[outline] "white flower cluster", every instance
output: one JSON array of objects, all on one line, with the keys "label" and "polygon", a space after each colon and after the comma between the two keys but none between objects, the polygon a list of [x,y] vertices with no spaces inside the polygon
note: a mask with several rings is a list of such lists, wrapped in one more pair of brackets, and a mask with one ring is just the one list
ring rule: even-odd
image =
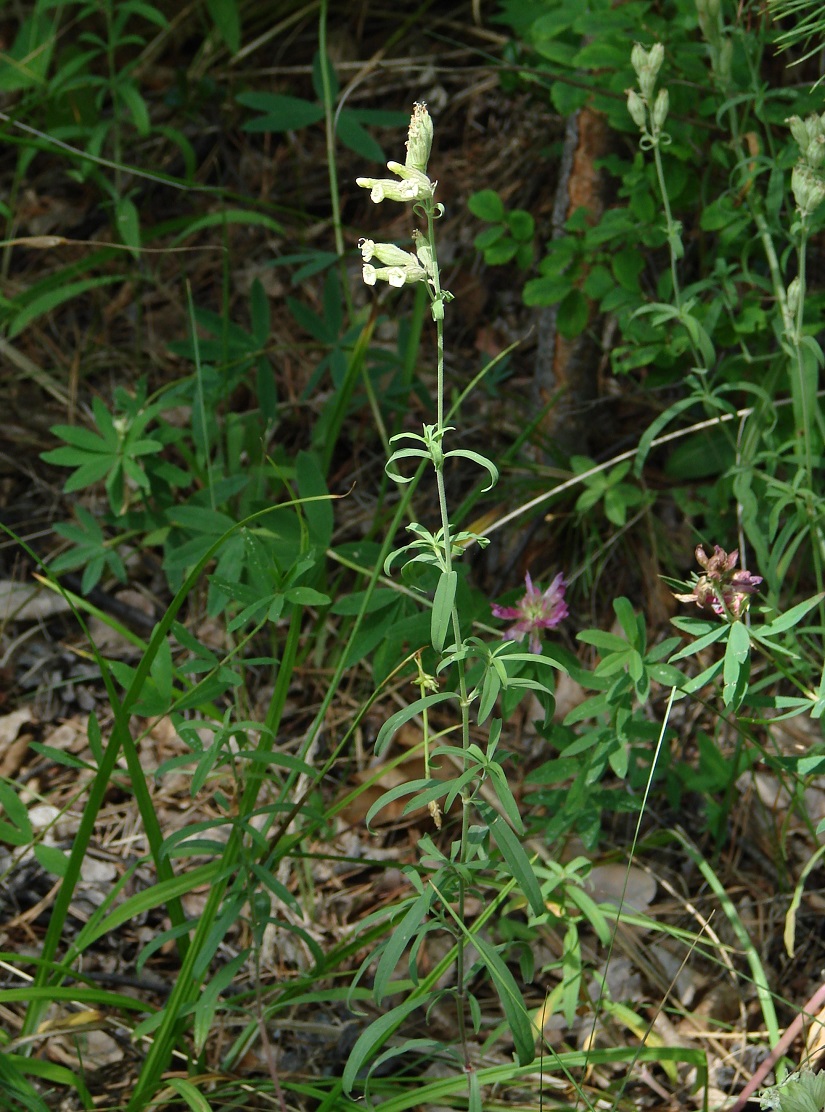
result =
[{"label": "white flower cluster", "polygon": [[[379,280],[388,282],[391,286],[399,288],[405,285],[428,280],[432,275],[432,252],[419,233],[414,233],[418,252],[414,254],[390,243],[376,243],[369,239],[360,239],[358,246],[362,253],[364,282],[368,285],[374,285]],[[374,258],[385,265],[377,268],[370,262]]]},{"label": "white flower cluster", "polygon": [[[641,92],[631,89],[627,91],[627,107],[632,119],[645,137],[656,140],[664,125],[669,108],[669,95],[667,89],[660,89],[654,100],[653,95],[658,74],[664,59],[664,49],[661,43],[656,43],[648,52],[637,42],[632,49],[631,62],[638,79]],[[648,129],[648,112],[650,116],[650,126]]]},{"label": "white flower cluster", "polygon": [[802,216],[810,216],[825,198],[825,180],[823,180],[822,168],[825,163],[825,115],[812,114],[804,120],[797,116],[793,116],[786,120],[792,135],[799,147],[801,156],[792,172],[792,190],[798,210]]},{"label": "white flower cluster", "polygon": [[[425,104],[417,103],[414,107],[408,134],[405,165],[389,160],[387,167],[397,178],[380,179],[360,177],[355,180],[359,186],[370,190],[371,200],[376,203],[387,200],[411,203],[432,201],[437,183],[431,181],[426,172],[433,138],[433,125]],[[373,285],[378,281],[385,281],[395,288],[425,280],[432,276],[432,251],[422,242],[417,242],[417,253],[408,252],[392,244],[374,242],[363,238],[359,243],[364,264],[363,277],[366,284]],[[373,257],[383,264],[380,268],[371,264]]]}]

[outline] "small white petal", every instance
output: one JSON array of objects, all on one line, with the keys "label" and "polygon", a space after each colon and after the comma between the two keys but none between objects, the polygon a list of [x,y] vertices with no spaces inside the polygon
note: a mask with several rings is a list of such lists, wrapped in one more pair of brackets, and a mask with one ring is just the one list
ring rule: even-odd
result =
[{"label": "small white petal", "polygon": [[370,286],[374,286],[376,282],[376,269],[371,265],[363,265],[363,279],[365,283]]}]

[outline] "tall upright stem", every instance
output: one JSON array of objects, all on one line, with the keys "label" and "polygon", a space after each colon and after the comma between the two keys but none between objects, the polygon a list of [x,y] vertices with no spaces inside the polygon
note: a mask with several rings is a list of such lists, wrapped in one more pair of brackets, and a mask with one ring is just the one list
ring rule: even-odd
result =
[{"label": "tall upright stem", "polygon": [[[466,939],[460,930],[456,935],[456,995],[458,1029],[466,1066],[470,1069],[469,1048],[466,1034],[465,1013],[466,995],[464,986],[465,976]],[[439,311],[435,314],[437,353],[437,430],[440,444],[444,432],[445,392],[444,369],[444,329],[443,312]],[[436,482],[443,540],[444,564],[447,573],[452,572],[452,537],[448,509],[443,467],[436,467]],[[435,235],[435,206],[431,199],[426,205],[428,245],[432,253],[431,297],[440,310],[443,303]],[[456,666],[458,674],[459,702],[461,719],[461,742],[464,755],[462,773],[467,769],[467,750],[470,744],[469,705],[466,677],[463,663],[459,662]],[[467,860],[469,841],[469,828],[472,793],[466,785],[461,791],[461,821],[459,865],[463,866]],[[458,871],[457,914],[461,924],[465,919],[466,886],[463,868]],[[454,603],[451,610],[451,622],[456,648],[461,642],[460,620],[457,607]]]}]

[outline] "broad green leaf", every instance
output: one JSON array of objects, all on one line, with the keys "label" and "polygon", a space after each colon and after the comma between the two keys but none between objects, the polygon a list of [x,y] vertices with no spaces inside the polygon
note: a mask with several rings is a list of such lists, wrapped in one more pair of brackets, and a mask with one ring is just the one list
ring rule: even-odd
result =
[{"label": "broad green leaf", "polygon": [[68,862],[66,855],[59,848],[37,843],[34,848],[34,855],[38,862],[45,871],[55,876],[62,878],[65,874]]},{"label": "broad green leaf", "polygon": [[0,819],[0,842],[5,842],[14,846],[28,845],[33,839],[33,830],[29,819],[27,810],[14,789],[7,781],[0,779],[0,808],[5,815],[5,819]]},{"label": "broad green leaf", "polygon": [[723,701],[726,706],[735,711],[740,706],[746,690],[749,676],[750,639],[747,628],[741,621],[736,621],[731,624],[724,658],[723,679]]},{"label": "broad green leaf", "polygon": [[491,189],[485,189],[471,195],[467,202],[470,212],[480,219],[490,223],[498,223],[504,220],[506,212],[505,207],[498,193]]},{"label": "broad green leaf", "polygon": [[341,143],[367,162],[378,162],[382,163],[386,161],[383,149],[357,118],[356,113],[345,110],[339,114],[336,133]]},{"label": "broad green leaf", "polygon": [[809,1069],[789,1075],[780,1085],[764,1090],[760,1097],[760,1108],[774,1112],[822,1112],[825,1107],[825,1071],[814,1072]]},{"label": "broad green leaf", "polygon": [[239,51],[241,42],[240,5],[239,0],[207,0],[207,8],[218,32],[228,48],[233,55]]}]

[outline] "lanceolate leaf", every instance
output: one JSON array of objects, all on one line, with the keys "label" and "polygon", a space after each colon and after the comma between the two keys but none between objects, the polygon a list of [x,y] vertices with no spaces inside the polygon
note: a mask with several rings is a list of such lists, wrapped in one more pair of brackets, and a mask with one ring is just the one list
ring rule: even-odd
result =
[{"label": "lanceolate leaf", "polygon": [[385,722],[379,731],[375,744],[375,755],[380,755],[389,743],[398,729],[408,721],[426,709],[446,700],[454,697],[453,692],[439,692],[424,697],[415,701],[394,714]]},{"label": "lanceolate leaf", "polygon": [[533,1061],[535,1056],[535,1032],[525,1003],[514,978],[506,964],[493,946],[477,935],[473,935],[472,940],[494,983],[513,1038],[517,1057],[520,1065],[526,1065]]},{"label": "lanceolate leaf", "polygon": [[493,836],[509,869],[529,903],[535,915],[542,915],[546,909],[538,882],[529,859],[518,837],[504,819],[497,813],[490,824]]},{"label": "lanceolate leaf", "polygon": [[363,1065],[372,1057],[374,1053],[399,1026],[408,1015],[421,1005],[422,1001],[414,995],[377,1019],[362,1032],[352,1049],[343,1074],[342,1081],[344,1092],[349,1094]]},{"label": "lanceolate leaf", "polygon": [[428,912],[435,894],[434,890],[429,884],[411,905],[399,923],[393,927],[392,933],[379,961],[375,974],[373,990],[376,1003],[380,1005],[385,997],[392,976],[411,938],[415,935]]},{"label": "lanceolate leaf", "polygon": [[450,625],[455,597],[457,578],[457,572],[451,571],[441,573],[435,593],[431,621],[431,638],[433,646],[438,652],[442,651]]}]

